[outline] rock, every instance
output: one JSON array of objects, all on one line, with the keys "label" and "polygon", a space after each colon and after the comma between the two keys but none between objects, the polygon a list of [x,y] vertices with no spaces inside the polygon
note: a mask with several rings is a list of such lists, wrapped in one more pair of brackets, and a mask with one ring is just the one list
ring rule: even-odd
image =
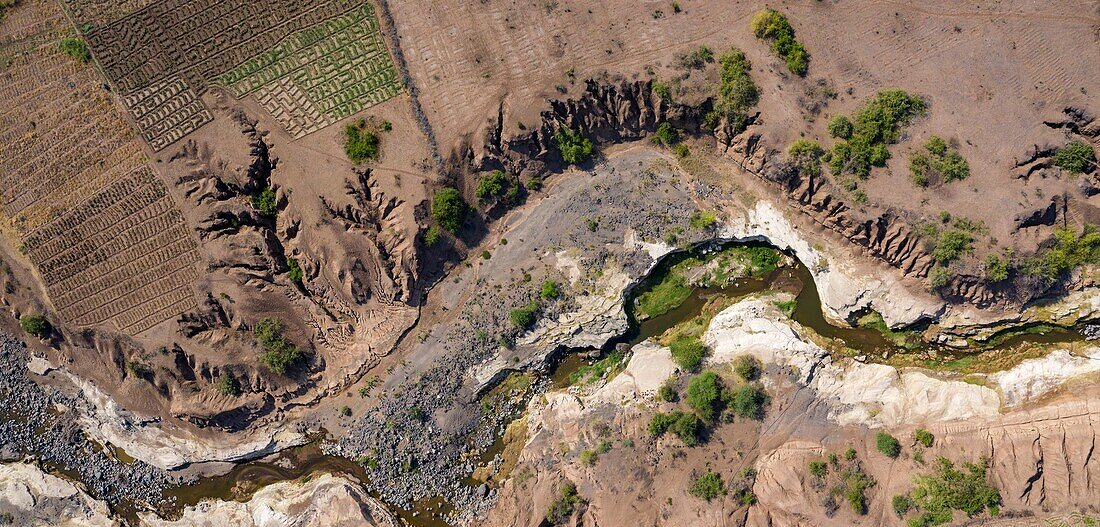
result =
[{"label": "rock", "polygon": [[142,524],[148,527],[219,527],[223,526],[246,527],[398,527],[399,522],[381,503],[369,496],[361,486],[344,477],[323,474],[304,481],[284,481],[261,488],[248,502],[224,501],[206,501],[195,506],[187,507],[179,520],[164,520],[152,514],[142,514]]},{"label": "rock", "polygon": [[10,525],[33,527],[116,527],[120,524],[110,517],[110,513],[106,504],[93,499],[68,481],[46,473],[34,465],[23,463],[0,463],[0,512],[10,515]]}]

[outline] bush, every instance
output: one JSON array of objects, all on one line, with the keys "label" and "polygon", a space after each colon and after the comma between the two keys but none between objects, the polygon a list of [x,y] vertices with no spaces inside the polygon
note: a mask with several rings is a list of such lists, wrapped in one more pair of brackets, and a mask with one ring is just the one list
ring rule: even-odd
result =
[{"label": "bush", "polygon": [[751,68],[751,64],[741,51],[735,48],[722,55],[719,60],[720,68],[720,78],[719,91],[714,108],[714,117],[708,120],[717,125],[717,119],[721,118],[726,120],[735,132],[743,131],[747,125],[748,112],[757,102],[759,98],[759,92],[748,73]]},{"label": "bush", "polygon": [[654,437],[660,437],[670,431],[682,440],[687,447],[697,446],[701,429],[699,419],[693,414],[679,411],[675,411],[669,414],[657,413],[651,419],[648,428],[649,434]]},{"label": "bush", "polygon": [[594,150],[594,146],[592,142],[578,132],[566,127],[561,127],[555,132],[554,137],[555,143],[559,150],[564,161],[569,164],[580,164],[589,158],[592,154]]},{"label": "bush", "polygon": [[910,171],[912,181],[920,186],[924,186],[937,181],[941,181],[945,183],[964,179],[969,176],[969,167],[967,161],[959,155],[957,151],[949,150],[948,145],[940,138],[936,136],[931,136],[924,146],[925,152],[918,152],[911,155],[910,160]]},{"label": "bush", "polygon": [[697,49],[686,53],[680,56],[679,62],[680,66],[686,69],[704,69],[708,63],[714,62],[714,56],[712,51],[705,46],[701,46]]},{"label": "bush", "polygon": [[1083,173],[1089,171],[1096,162],[1095,152],[1089,144],[1079,141],[1074,141],[1069,143],[1057,151],[1054,156],[1054,164],[1064,170],[1074,173]]},{"label": "bush", "polygon": [[693,228],[700,230],[706,230],[713,226],[717,223],[717,215],[712,211],[695,211],[689,219],[689,225]]},{"label": "bush", "polygon": [[428,247],[432,247],[439,241],[441,234],[440,230],[437,226],[433,225],[428,227],[424,234],[423,240],[424,244]]},{"label": "bush", "polygon": [[671,354],[674,361],[681,369],[688,371],[694,371],[702,361],[706,353],[706,348],[698,338],[693,336],[683,336],[673,341],[670,345]]},{"label": "bush", "polygon": [[557,283],[551,280],[545,280],[542,284],[540,292],[540,297],[544,300],[552,300],[556,299],[560,296],[560,292]]},{"label": "bush", "polygon": [[821,460],[814,460],[809,463],[809,470],[812,475],[818,478],[824,478],[828,471],[828,465],[825,461]]},{"label": "bush", "polygon": [[848,139],[852,137],[854,126],[850,119],[844,115],[836,115],[830,119],[827,128],[829,135],[835,138]]},{"label": "bush", "polygon": [[942,288],[948,285],[951,278],[951,274],[946,268],[939,266],[935,266],[929,273],[929,282],[930,288],[934,291]]},{"label": "bush", "polygon": [[457,190],[448,186],[436,192],[433,198],[431,211],[433,218],[441,227],[450,232],[455,233],[461,227],[468,209],[467,205]]},{"label": "bush", "polygon": [[303,271],[298,261],[292,257],[287,257],[286,262],[288,269],[288,279],[297,284],[301,285],[303,281]]},{"label": "bush", "polygon": [[277,195],[275,191],[271,186],[266,186],[251,196],[252,206],[265,216],[272,217],[276,216],[278,212],[278,208]]},{"label": "bush", "polygon": [[514,327],[521,330],[529,328],[535,321],[537,312],[539,308],[538,303],[533,300],[525,306],[513,309],[509,312],[509,318]]},{"label": "bush", "polygon": [[302,354],[299,348],[285,338],[283,334],[284,326],[280,320],[272,318],[267,318],[258,322],[254,328],[254,334],[262,349],[259,359],[261,363],[274,373],[280,375],[284,374],[288,369],[302,358]]},{"label": "bush", "polygon": [[771,39],[773,52],[785,61],[789,71],[797,75],[802,76],[806,74],[808,67],[808,54],[803,45],[794,38],[794,30],[784,15],[772,9],[763,9],[755,14],[750,22],[750,26],[757,38]]},{"label": "bush", "polygon": [[915,117],[924,113],[925,107],[924,101],[901,90],[893,89],[881,91],[857,112],[850,139],[837,143],[834,147],[829,162],[833,175],[838,176],[844,173],[853,174],[862,178],[869,177],[872,167],[884,165],[890,156],[887,145],[896,142],[900,135],[901,128],[909,123]]},{"label": "bush", "polygon": [[648,426],[648,431],[651,436],[656,437],[663,436],[669,429],[676,420],[677,416],[673,414],[666,414],[658,412],[652,416]]},{"label": "bush", "polygon": [[761,372],[761,366],[760,361],[753,356],[749,355],[741,355],[735,359],[733,367],[735,372],[745,381],[753,381],[757,379]]},{"label": "bush", "polygon": [[685,400],[688,405],[693,408],[700,418],[709,422],[714,420],[724,407],[723,395],[725,388],[719,376],[713,371],[706,371],[692,378],[687,387]]},{"label": "bush", "polygon": [[1036,257],[1024,261],[1021,270],[1026,274],[1040,278],[1048,282],[1052,282],[1059,278],[1062,274],[1071,270],[1084,263],[1100,263],[1100,233],[1095,226],[1086,224],[1080,234],[1068,229],[1055,229],[1055,244]]},{"label": "bush", "polygon": [[680,135],[678,130],[668,122],[661,122],[658,126],[652,138],[652,142],[655,144],[662,145],[667,147],[676,144],[680,139]]},{"label": "bush", "polygon": [[657,394],[658,399],[665,402],[675,402],[680,398],[674,386],[674,381],[671,377],[659,387]]},{"label": "bush", "polygon": [[558,498],[550,504],[545,519],[550,525],[561,525],[568,521],[578,507],[584,504],[585,500],[579,496],[575,484],[568,482],[562,486]]},{"label": "bush", "polygon": [[973,252],[973,236],[968,232],[956,229],[950,229],[940,233],[935,247],[932,252],[933,258],[942,265],[947,265],[955,261],[964,255]]},{"label": "bush", "polygon": [[854,512],[861,515],[866,514],[868,509],[867,505],[866,490],[876,484],[874,479],[857,468],[846,470],[842,476],[846,485],[845,495],[846,499]]},{"label": "bush", "polygon": [[348,124],[345,128],[344,149],[349,160],[358,165],[378,158],[380,151],[380,140],[377,135],[370,130],[366,128],[366,122],[361,120],[358,124]]},{"label": "bush", "polygon": [[876,448],[883,454],[892,458],[897,458],[901,450],[901,446],[898,440],[893,436],[885,432],[880,432],[876,434]]},{"label": "bush", "polygon": [[934,437],[932,433],[927,430],[922,428],[917,428],[914,433],[914,438],[917,443],[927,448],[932,447],[934,441]]},{"label": "bush", "polygon": [[505,202],[515,202],[519,195],[519,184],[501,170],[495,170],[479,179],[475,192],[476,197],[482,202],[486,202],[492,200],[497,200]]},{"label": "bush", "polygon": [[762,420],[765,414],[765,409],[769,401],[769,397],[762,387],[755,383],[743,385],[730,393],[729,398],[729,405],[734,414],[740,417],[758,420]]},{"label": "bush", "polygon": [[820,164],[825,152],[817,141],[805,139],[799,139],[790,145],[788,152],[792,162],[803,172],[814,175],[820,174]]},{"label": "bush", "polygon": [[985,264],[985,277],[992,283],[1002,282],[1008,278],[1008,274],[1010,263],[1007,259],[1003,259],[995,255],[991,254],[986,257]]},{"label": "bush", "polygon": [[912,500],[906,495],[895,495],[892,499],[892,505],[893,509],[899,518],[901,517],[912,508]]},{"label": "bush", "polygon": [[41,315],[33,314],[29,314],[20,316],[19,324],[22,330],[27,333],[40,338],[46,338],[51,331],[52,327],[48,320]]},{"label": "bush", "polygon": [[76,37],[67,37],[61,39],[59,43],[59,49],[64,53],[81,62],[87,62],[91,60],[91,55],[83,39]]},{"label": "bush", "polygon": [[679,143],[672,149],[674,154],[679,158],[684,158],[690,155],[690,151],[687,145],[683,143]]},{"label": "bush", "polygon": [[219,393],[230,396],[236,396],[240,395],[241,391],[238,380],[229,372],[222,372],[219,376],[216,382],[216,388]]},{"label": "bush", "polygon": [[998,491],[986,481],[987,464],[985,460],[978,464],[965,463],[964,470],[958,470],[950,460],[940,457],[934,472],[926,476],[918,476],[914,478],[915,487],[911,495],[913,507],[921,511],[921,514],[909,520],[909,525],[922,527],[940,525],[952,521],[953,517],[952,511],[959,510],[972,517],[987,510],[994,515],[998,513],[1001,497]]},{"label": "bush", "polygon": [[719,474],[709,470],[697,478],[692,484],[689,489],[689,493],[693,496],[697,498],[709,501],[721,495],[725,495],[727,492],[726,488]]}]

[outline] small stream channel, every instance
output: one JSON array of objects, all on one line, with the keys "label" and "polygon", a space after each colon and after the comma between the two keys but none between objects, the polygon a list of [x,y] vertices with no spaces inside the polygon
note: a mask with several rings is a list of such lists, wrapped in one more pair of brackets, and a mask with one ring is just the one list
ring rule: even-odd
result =
[{"label": "small stream channel", "polygon": [[[790,254],[784,259],[785,264],[758,277],[742,278],[720,287],[695,287],[684,301],[670,311],[638,322],[635,313],[635,299],[662,281],[673,266],[689,257],[702,257],[730,247],[767,245],[729,242],[705,244],[669,255],[662,260],[647,277],[626,293],[630,327],[626,334],[608,343],[604,352],[624,343],[631,346],[664,333],[672,327],[700,315],[707,303],[717,298],[735,299],[767,291],[784,291],[795,295],[795,306],[790,316],[794,321],[826,338],[868,355],[905,351],[896,341],[877,329],[866,327],[841,327],[826,321],[816,286],[808,269]],[[327,472],[351,477],[362,482],[370,478],[368,472],[354,460],[322,454],[319,440],[304,446],[290,449],[264,459],[238,464],[224,475],[204,478],[194,484],[171,488],[165,492],[166,503],[172,503],[171,508],[159,511],[170,516],[178,515],[183,508],[207,499],[248,500],[256,490],[273,483],[303,478],[315,473]],[[953,355],[1030,344],[1049,344],[1080,341],[1083,337],[1077,328],[1050,327],[1009,329],[988,339],[988,343],[973,350],[950,349]],[[447,527],[445,517],[450,508],[442,499],[419,502],[413,511],[393,510],[404,522],[415,527]],[[567,350],[550,373],[550,389],[566,387],[571,374],[590,362],[574,351],[589,350]],[[123,504],[115,509],[132,522],[136,519],[136,506]],[[503,451],[503,441],[499,440],[481,456],[484,461]],[[940,346],[922,342],[921,347]]]}]

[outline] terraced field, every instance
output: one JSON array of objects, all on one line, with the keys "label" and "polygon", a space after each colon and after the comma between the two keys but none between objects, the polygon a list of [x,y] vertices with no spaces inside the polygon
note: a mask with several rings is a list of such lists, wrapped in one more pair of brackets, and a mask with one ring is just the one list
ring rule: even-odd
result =
[{"label": "terraced field", "polygon": [[83,327],[106,324],[135,335],[196,305],[192,288],[197,258],[194,243],[164,184],[156,177],[129,122],[107,92],[94,68],[60,51],[59,41],[77,34],[55,1],[31,1],[5,24],[0,40],[0,191],[3,214],[14,226],[22,248],[38,268],[51,300],[65,321]]},{"label": "terraced field", "polygon": [[239,98],[252,93],[293,136],[300,137],[362,109],[391,98],[401,90],[392,61],[387,53],[371,4],[352,0],[331,0],[306,4],[292,0],[275,0],[264,3],[205,0],[176,0],[151,4],[108,24],[93,27],[88,34],[89,45],[109,79],[119,89],[143,136],[156,151],[162,149],[212,120],[200,97],[213,83],[225,86]]}]

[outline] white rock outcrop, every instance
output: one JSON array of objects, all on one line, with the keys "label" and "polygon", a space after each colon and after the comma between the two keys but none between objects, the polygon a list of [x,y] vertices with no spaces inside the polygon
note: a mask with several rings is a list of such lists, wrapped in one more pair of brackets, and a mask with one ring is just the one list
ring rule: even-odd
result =
[{"label": "white rock outcrop", "polygon": [[46,473],[34,465],[23,463],[2,463],[0,467],[0,513],[4,513],[9,524],[28,527],[118,527],[119,522],[111,518],[107,506],[103,503],[95,500],[68,481]]}]

